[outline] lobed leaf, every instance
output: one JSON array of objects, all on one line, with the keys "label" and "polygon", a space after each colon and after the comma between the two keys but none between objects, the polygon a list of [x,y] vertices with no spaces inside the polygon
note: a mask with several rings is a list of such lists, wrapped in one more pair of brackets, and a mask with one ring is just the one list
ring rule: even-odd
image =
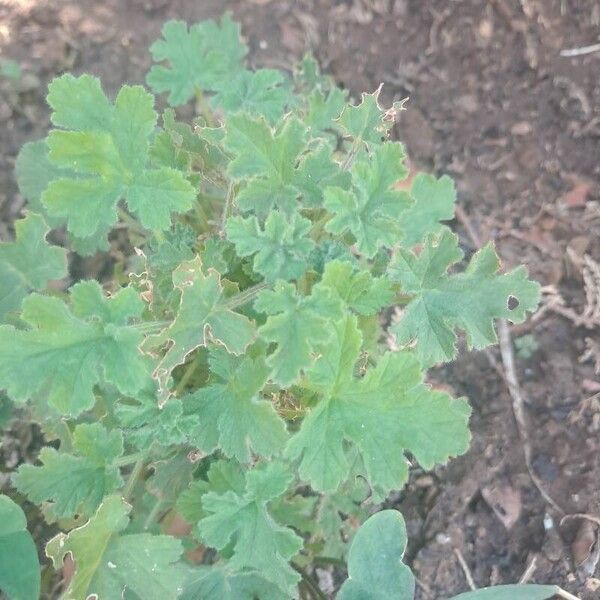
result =
[{"label": "lobed leaf", "polygon": [[255,310],[269,315],[264,325],[260,326],[259,333],[262,339],[277,344],[277,348],[267,359],[267,363],[271,368],[271,379],[283,386],[288,386],[294,382],[303,370],[311,364],[313,351],[316,345],[328,339],[330,333],[328,325],[331,319],[340,318],[342,307],[340,300],[329,290],[323,287],[315,286],[310,296],[298,296],[293,285],[278,280],[273,290],[264,290],[258,296],[254,304]]},{"label": "lobed leaf", "polygon": [[405,483],[409,469],[403,452],[410,451],[424,468],[432,468],[435,463],[445,462],[449,457],[463,453],[467,449],[470,436],[468,428],[469,408],[464,400],[456,400],[443,393],[430,390],[423,385],[420,364],[411,353],[386,353],[375,367],[361,379],[353,377],[353,369],[359,354],[362,339],[354,316],[346,316],[335,325],[335,336],[318,348],[320,357],[307,373],[307,381],[322,397],[304,419],[299,431],[292,437],[286,449],[286,457],[299,460],[299,475],[318,491],[329,492],[336,490],[349,474],[349,464],[344,441],[352,440],[363,459],[368,480],[372,486],[385,492],[399,488]]},{"label": "lobed leaf", "polygon": [[88,522],[66,534],[60,533],[49,541],[46,547],[46,554],[51,558],[55,569],[61,569],[65,555],[70,554],[75,563],[75,571],[63,596],[73,600],[85,600],[91,597],[104,598],[130,597],[137,600],[161,600],[178,597],[183,589],[185,570],[177,562],[182,552],[181,542],[170,536],[145,534],[122,534],[128,524],[131,508],[120,496],[113,495],[106,497],[96,512]]},{"label": "lobed leaf", "polygon": [[41,466],[26,464],[21,465],[12,479],[14,486],[31,501],[37,504],[50,503],[45,512],[46,516],[52,520],[70,517],[77,515],[91,516],[101,503],[104,496],[114,491],[123,484],[118,469],[112,465],[112,461],[123,454],[123,437],[119,431],[107,432],[101,424],[79,424],[73,432],[73,453],[60,452],[49,446],[41,448],[39,458]]},{"label": "lobed leaf", "polygon": [[6,321],[8,316],[18,311],[24,298],[33,290],[41,291],[45,289],[49,281],[61,279],[67,275],[67,265],[66,250],[57,246],[50,246],[46,241],[46,236],[49,230],[43,218],[39,215],[31,213],[24,218],[15,222],[16,238],[14,242],[0,242],[0,322]]},{"label": "lobed leaf", "polygon": [[[133,290],[124,290],[110,298],[105,298],[97,282],[85,281],[71,287],[72,311],[58,298],[32,294],[23,301],[21,319],[27,327],[20,330],[8,325],[0,326],[0,386],[5,388],[12,399],[19,403],[41,396],[64,415],[77,416],[94,405],[94,386],[101,382],[112,383],[122,394],[135,395],[146,383],[148,375],[146,363],[139,348],[143,338],[135,328],[125,323],[133,318],[139,318],[142,306]],[[89,297],[96,299],[89,303]]]},{"label": "lobed leaf", "polygon": [[456,329],[465,330],[469,347],[480,349],[496,342],[497,338],[494,326],[494,318],[505,318],[514,323],[521,323],[526,317],[527,311],[534,311],[539,302],[540,288],[538,284],[527,279],[526,268],[520,267],[504,274],[499,274],[500,263],[492,245],[488,245],[474,255],[463,273],[448,275],[447,270],[462,259],[463,255],[458,246],[457,236],[445,230],[438,238],[430,237],[419,255],[403,250],[399,251],[390,265],[388,272],[390,277],[401,284],[404,292],[413,296],[400,320],[392,329],[400,344],[415,343],[415,352],[425,366],[454,359],[456,352]]},{"label": "lobed leaf", "polygon": [[[42,202],[51,217],[66,220],[69,232],[76,238],[80,238],[90,247],[97,247],[104,242],[106,234],[117,221],[116,207],[119,200],[125,199],[130,210],[138,216],[143,226],[153,230],[165,230],[171,225],[170,212],[185,212],[191,208],[195,195],[194,189],[180,171],[167,167],[152,168],[149,163],[149,141],[156,125],[157,115],[153,107],[153,97],[140,86],[124,86],[118,94],[114,106],[106,98],[97,79],[86,75],[76,78],[70,75],[65,75],[49,84],[48,102],[53,109],[53,123],[66,129],[50,131],[47,141],[50,162],[58,168],[67,169],[71,174],[51,180],[42,195]],[[84,101],[91,105],[81,106]]]},{"label": "lobed leaf", "polygon": [[226,89],[232,80],[242,69],[242,62],[247,52],[247,47],[240,41],[240,27],[227,14],[222,17],[220,25],[211,19],[188,27],[185,22],[173,20],[166,22],[162,29],[162,38],[154,42],[149,49],[155,62],[165,61],[171,66],[154,65],[149,72],[146,79],[149,86],[157,93],[168,92],[168,100],[172,107],[184,104],[192,98],[197,91]]},{"label": "lobed leaf", "polygon": [[199,347],[206,346],[209,340],[213,340],[221,344],[234,354],[242,354],[255,337],[255,327],[248,318],[228,308],[220,277],[215,271],[209,270],[207,275],[203,274],[200,256],[192,260],[181,264],[173,273],[173,285],[181,291],[181,298],[177,313],[171,325],[161,333],[149,339],[148,346],[157,347],[169,341],[171,344],[155,370],[154,375],[159,384],[159,392],[164,401],[168,395],[168,383],[172,370],[177,366],[184,363],[188,355]]},{"label": "lobed leaf", "polygon": [[224,148],[234,155],[227,169],[229,175],[236,181],[244,181],[245,185],[237,195],[236,201],[240,209],[244,212],[252,211],[261,216],[266,216],[273,207],[277,207],[288,215],[294,211],[299,191],[294,185],[295,170],[298,159],[305,148],[305,129],[299,120],[290,116],[274,132],[264,119],[256,119],[242,113],[228,117],[225,126]]},{"label": "lobed leaf", "polygon": [[258,467],[246,474],[246,490],[244,494],[238,494],[232,491],[221,494],[209,492],[203,496],[203,507],[209,515],[198,522],[198,531],[205,543],[220,550],[230,546],[232,554],[227,564],[229,568],[235,572],[250,569],[258,571],[262,577],[275,584],[287,594],[291,594],[300,577],[287,562],[302,548],[302,539],[291,530],[276,523],[267,510],[268,502],[282,495],[290,484],[293,477],[289,470],[279,463],[272,463]]},{"label": "lobed leaf", "polygon": [[411,200],[405,192],[394,189],[393,184],[407,176],[407,171],[402,162],[405,156],[403,147],[400,143],[386,142],[375,149],[369,159],[357,162],[352,169],[353,190],[347,191],[338,187],[328,187],[324,193],[324,207],[334,215],[326,224],[326,230],[336,235],[342,235],[349,231],[355,238],[358,252],[371,259],[381,247],[390,248],[396,244],[401,235],[400,220],[403,212],[410,206]]},{"label": "lobed leaf", "polygon": [[[233,359],[225,358],[226,366],[208,386],[199,389],[186,402],[186,412],[197,418],[197,424],[190,433],[190,441],[199,448],[209,453],[218,448],[228,457],[233,457],[243,463],[248,463],[254,454],[261,456],[270,457],[281,450],[287,438],[286,427],[270,402],[259,397],[259,393],[266,383],[269,372],[262,357],[253,358],[249,356],[243,359]],[[215,361],[223,360],[225,350],[218,347],[211,349],[211,367],[213,371]]]},{"label": "lobed leaf", "polygon": [[308,257],[315,245],[308,235],[312,227],[312,222],[295,213],[287,220],[281,213],[273,211],[268,216],[262,230],[255,216],[245,217],[232,217],[227,220],[226,231],[228,239],[235,245],[237,254],[242,257],[253,256],[253,270],[262,275],[267,282],[273,282],[279,279],[287,280],[298,279],[306,272]]}]

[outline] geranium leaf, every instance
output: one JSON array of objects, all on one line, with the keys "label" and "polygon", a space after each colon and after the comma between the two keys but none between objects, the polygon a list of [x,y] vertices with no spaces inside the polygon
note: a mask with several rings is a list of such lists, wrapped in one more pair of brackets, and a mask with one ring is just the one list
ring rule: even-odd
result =
[{"label": "geranium leaf", "polygon": [[117,489],[123,483],[118,470],[111,465],[112,461],[123,454],[123,437],[119,431],[107,432],[101,424],[79,424],[73,432],[73,453],[60,452],[51,447],[43,447],[39,456],[41,467],[27,464],[21,465],[13,479],[14,486],[33,502],[38,504],[49,502],[44,514],[51,520],[74,516],[78,514],[90,517],[98,507],[105,495]]},{"label": "geranium leaf", "polygon": [[266,290],[260,293],[254,304],[255,309],[268,315],[267,321],[259,330],[260,335],[265,341],[277,343],[277,348],[267,359],[267,364],[272,368],[271,379],[284,386],[290,385],[297,379],[301,371],[310,365],[312,361],[311,354],[316,344],[325,340],[331,335],[328,326],[330,319],[341,316],[342,305],[340,300],[329,290],[323,287],[314,286],[311,296],[299,296],[293,285],[278,280],[273,290]]},{"label": "geranium leaf", "polygon": [[67,263],[66,252],[63,248],[49,245],[46,241],[46,236],[49,230],[43,218],[39,215],[31,213],[22,219],[15,222],[16,238],[14,242],[0,242],[0,322],[5,321],[8,315],[18,310],[27,293],[33,290],[41,291],[45,289],[49,281],[61,279],[67,275]]},{"label": "geranium leaf", "polygon": [[169,92],[168,100],[171,106],[178,106],[187,102],[200,90],[219,90],[230,84],[231,80],[243,67],[242,63],[248,48],[240,41],[240,27],[226,13],[221,20],[220,25],[211,20],[193,25],[188,29],[186,22],[170,20],[162,28],[162,38],[154,42],[150,49],[154,61],[159,62],[166,61],[171,68],[160,65],[153,66],[147,76],[147,83],[156,93]]},{"label": "geranium leaf", "polygon": [[294,213],[290,219],[286,219],[282,214],[274,211],[267,218],[262,230],[255,216],[245,217],[232,217],[228,219],[226,230],[228,239],[235,245],[237,254],[242,257],[254,256],[253,263],[254,270],[262,275],[266,281],[273,282],[279,279],[290,280],[297,279],[303,275],[307,267],[308,257],[315,245],[308,235],[312,226],[312,222]]},{"label": "geranium leaf", "polygon": [[[198,424],[191,432],[190,441],[208,453],[219,447],[226,456],[232,456],[241,462],[249,462],[253,454],[269,457],[282,449],[287,438],[285,425],[269,401],[260,398],[259,393],[266,382],[269,372],[262,357],[253,358],[247,357],[243,359],[234,359],[227,369],[219,373],[213,382],[195,392],[186,404],[186,412],[195,416]],[[211,363],[219,359],[218,355],[225,353],[225,349],[215,348],[211,350]]]},{"label": "geranium leaf", "polygon": [[286,119],[281,127],[274,132],[263,118],[255,119],[242,113],[228,117],[225,127],[226,134],[223,143],[224,147],[235,155],[228,168],[228,173],[235,180],[244,180],[246,184],[237,195],[236,201],[240,209],[245,212],[253,211],[259,215],[266,215],[275,205],[288,214],[293,212],[299,192],[298,188],[294,186],[294,180],[297,161],[305,146],[305,127],[296,119],[292,117]]},{"label": "geranium leaf", "polygon": [[[142,340],[141,334],[133,327],[123,324],[123,320],[139,318],[142,304],[132,300],[131,291],[122,292],[109,299],[102,297],[105,304],[120,306],[126,314],[117,311],[118,319],[100,317],[100,305],[88,306],[82,297],[89,298],[89,288],[97,288],[101,296],[99,284],[89,281],[77,284],[70,289],[75,311],[70,311],[66,304],[57,298],[32,294],[23,301],[21,319],[29,327],[18,330],[8,325],[0,326],[0,384],[15,402],[23,402],[40,394],[64,415],[76,416],[94,405],[93,386],[102,381],[114,384],[121,393],[135,395],[147,382],[148,370],[139,346]],[[122,293],[128,300],[122,308]]]},{"label": "geranium leaf", "polygon": [[198,255],[195,259],[181,264],[173,273],[173,285],[181,291],[181,299],[176,316],[172,324],[161,333],[149,339],[149,345],[156,347],[170,341],[170,346],[157,367],[154,374],[159,384],[161,396],[164,400],[168,394],[168,380],[173,369],[184,362],[187,356],[198,347],[205,346],[210,339],[221,344],[234,354],[242,354],[255,337],[255,327],[248,318],[228,308],[220,278],[216,271],[209,271],[207,275],[203,273],[201,260]]},{"label": "geranium leaf", "polygon": [[281,117],[285,109],[292,101],[289,84],[281,72],[273,69],[259,69],[255,71],[242,70],[226,86],[222,86],[218,92],[211,100],[211,104],[227,113],[242,111],[252,115],[264,117],[271,124]]},{"label": "geranium leaf", "polygon": [[214,565],[210,567],[201,567],[190,571],[184,584],[184,590],[179,600],[241,600],[281,600],[281,589],[263,578],[256,572],[235,573],[224,567]]},{"label": "geranium leaf", "polygon": [[326,230],[338,236],[350,231],[355,238],[357,249],[368,258],[372,258],[381,247],[391,248],[401,236],[400,219],[403,212],[410,206],[411,200],[406,192],[393,189],[393,184],[407,176],[407,171],[402,162],[405,156],[403,146],[398,143],[388,142],[376,148],[370,159],[357,162],[352,169],[353,188],[349,191],[336,187],[326,188],[324,195],[324,206],[334,217],[326,223]]},{"label": "geranium leaf", "polygon": [[287,562],[302,548],[302,540],[290,529],[277,524],[268,512],[268,502],[282,495],[292,481],[292,474],[281,463],[271,463],[248,472],[246,476],[246,492],[241,495],[231,491],[221,495],[209,491],[203,498],[203,506],[209,515],[198,522],[199,534],[206,544],[221,550],[233,542],[232,555],[227,564],[234,571],[240,571],[244,569],[256,569],[264,577],[281,588],[286,593],[290,593],[300,577]]},{"label": "geranium leaf", "polygon": [[374,278],[369,271],[365,270],[356,271],[351,263],[333,260],[326,265],[321,282],[321,285],[334,291],[348,306],[359,314],[365,316],[377,314],[384,306],[389,306],[395,297],[391,282],[384,277]]},{"label": "geranium leaf", "polygon": [[[124,198],[130,210],[134,212],[145,227],[155,230],[165,230],[171,225],[170,212],[184,212],[190,209],[195,196],[194,189],[179,171],[165,167],[154,169],[149,166],[149,139],[156,126],[157,116],[153,106],[153,97],[140,86],[124,86],[120,91],[113,106],[104,95],[97,80],[86,75],[76,78],[67,74],[49,84],[48,102],[54,110],[53,122],[69,130],[52,130],[48,137],[49,159],[57,167],[70,170],[73,174],[52,180],[42,195],[42,201],[51,217],[65,219],[70,233],[75,237],[85,239],[99,246],[104,240],[106,234],[117,220],[116,207],[119,200]],[[79,95],[94,101],[98,114],[90,114],[86,108],[81,114],[65,115],[64,105],[73,101],[66,98]]]},{"label": "geranium leaf", "polygon": [[181,542],[170,536],[145,534],[121,534],[128,524],[131,507],[118,496],[114,495],[106,497],[96,512],[86,524],[73,530],[68,534],[60,533],[49,541],[46,547],[46,553],[52,560],[55,569],[61,569],[65,555],[70,553],[75,563],[75,571],[64,594],[66,599],[85,600],[91,597],[104,598],[130,597],[136,600],[161,600],[178,597],[182,590],[185,573],[184,566],[176,564],[182,552]]},{"label": "geranium leaf", "polygon": [[424,468],[429,468],[467,450],[470,435],[468,428],[469,406],[462,400],[454,400],[446,394],[430,390],[423,384],[419,363],[411,353],[386,353],[375,367],[368,371],[361,380],[353,377],[353,368],[359,354],[361,339],[355,317],[347,316],[337,323],[334,338],[318,348],[321,357],[307,373],[307,380],[323,397],[304,419],[299,431],[291,438],[285,453],[291,459],[301,458],[298,474],[319,491],[333,491],[347,478],[349,466],[344,445],[346,439],[353,441],[363,458],[369,482],[383,491],[401,488],[409,473],[403,451],[409,450]]},{"label": "geranium leaf", "polygon": [[456,199],[456,192],[453,180],[446,175],[438,179],[431,175],[424,173],[419,173],[414,178],[411,184],[410,193],[414,201],[412,205],[400,215],[400,224],[403,234],[402,242],[407,247],[411,247],[418,243],[422,242],[427,235],[439,234],[443,226],[440,222],[454,219],[454,207]]},{"label": "geranium leaf", "polygon": [[426,241],[424,249],[418,256],[405,250],[399,251],[389,268],[389,276],[400,283],[404,292],[413,296],[399,321],[392,329],[401,345],[416,341],[415,352],[425,366],[453,359],[456,353],[456,330],[466,331],[469,346],[478,350],[498,341],[494,327],[494,318],[505,318],[516,324],[524,320],[528,311],[534,311],[538,304],[540,293],[539,285],[527,279],[526,268],[520,267],[504,274],[499,274],[500,263],[492,245],[487,245],[473,256],[465,272],[449,275],[447,270],[462,259],[457,237],[449,231],[445,231],[437,238],[431,237]]},{"label": "geranium leaf", "polygon": [[381,144],[386,138],[393,122],[385,119],[385,112],[379,104],[381,87],[372,93],[363,93],[361,97],[361,102],[357,106],[347,104],[339,118],[339,122],[345,132],[356,140],[360,140],[375,145]]}]

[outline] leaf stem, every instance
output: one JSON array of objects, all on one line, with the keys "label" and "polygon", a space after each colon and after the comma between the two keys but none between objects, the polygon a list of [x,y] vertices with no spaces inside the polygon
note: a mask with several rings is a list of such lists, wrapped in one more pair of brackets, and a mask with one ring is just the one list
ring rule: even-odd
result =
[{"label": "leaf stem", "polygon": [[225,200],[222,214],[221,225],[221,231],[224,232],[227,218],[231,209],[232,204],[234,195],[234,191],[235,187],[233,182],[230,182]]},{"label": "leaf stem", "polygon": [[177,385],[175,389],[175,396],[180,396],[181,392],[184,390],[187,384],[194,373],[198,365],[198,355],[197,352],[193,359],[188,365]]},{"label": "leaf stem", "polygon": [[342,164],[341,169],[345,171],[350,169],[358,153],[361,141],[361,138],[355,138],[355,139],[343,163]]},{"label": "leaf stem", "polygon": [[130,474],[123,492],[123,498],[127,501],[129,500],[134,490],[135,486],[145,467],[145,464],[147,453],[142,453],[138,458]]},{"label": "leaf stem", "polygon": [[136,463],[140,457],[144,457],[146,453],[140,452],[127,455],[117,458],[112,462],[113,466],[120,467],[127,466]]},{"label": "leaf stem", "polygon": [[150,526],[156,519],[157,516],[161,509],[163,502],[163,500],[158,497],[155,503],[144,522],[143,529],[147,530]]},{"label": "leaf stem", "polygon": [[205,120],[208,127],[214,127],[215,124],[212,112],[209,105],[203,92],[200,88],[196,87],[195,90],[196,103],[196,107],[198,114],[202,116]]},{"label": "leaf stem", "polygon": [[223,307],[230,310],[238,307],[243,305],[247,303],[251,300],[261,291],[265,289],[270,286],[265,282],[261,282],[231,297],[228,301],[224,303]]},{"label": "leaf stem", "polygon": [[124,209],[118,205],[117,210],[119,218],[127,225],[127,227],[133,230],[137,233],[147,239],[148,234],[147,230],[143,228],[143,226]]},{"label": "leaf stem", "polygon": [[295,570],[302,576],[302,580],[305,584],[312,597],[318,600],[327,600],[327,596],[322,592],[315,581],[308,575],[304,569],[296,565],[292,565]]}]

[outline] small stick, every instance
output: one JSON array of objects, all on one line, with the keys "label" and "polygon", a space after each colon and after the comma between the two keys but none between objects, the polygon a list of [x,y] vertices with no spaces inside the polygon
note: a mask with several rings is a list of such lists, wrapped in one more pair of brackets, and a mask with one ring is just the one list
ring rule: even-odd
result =
[{"label": "small stick", "polygon": [[500,350],[506,376],[506,382],[512,401],[513,412],[517,426],[518,432],[522,442],[525,458],[526,465],[531,479],[538,491],[546,501],[550,505],[561,514],[564,515],[565,511],[559,506],[545,490],[543,485],[535,473],[532,467],[532,451],[527,432],[528,432],[527,421],[523,395],[516,372],[512,342],[510,335],[510,331],[506,319],[501,319],[498,326]]},{"label": "small stick", "polygon": [[476,590],[477,588],[473,579],[473,577],[464,557],[461,552],[458,548],[454,548],[454,552],[463,571],[468,585],[471,590]]},{"label": "small stick", "polygon": [[569,49],[561,50],[560,55],[562,57],[575,57],[585,55],[599,51],[600,51],[600,43],[582,47]]},{"label": "small stick", "polygon": [[536,569],[538,556],[536,554],[530,562],[523,574],[519,580],[518,584],[524,584],[528,582],[531,578]]}]

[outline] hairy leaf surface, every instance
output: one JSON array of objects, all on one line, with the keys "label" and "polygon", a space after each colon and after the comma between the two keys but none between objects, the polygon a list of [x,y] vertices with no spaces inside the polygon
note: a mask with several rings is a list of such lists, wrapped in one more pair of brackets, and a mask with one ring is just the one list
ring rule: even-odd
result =
[{"label": "hairy leaf surface", "polygon": [[106,497],[96,512],[86,524],[73,530],[68,534],[60,533],[48,542],[45,552],[52,560],[55,569],[60,569],[66,554],[70,552],[75,563],[75,572],[65,592],[65,597],[75,600],[85,600],[94,595],[99,598],[115,598],[127,597],[133,600],[163,600],[167,598],[176,598],[182,590],[185,571],[177,562],[182,552],[181,542],[170,536],[145,534],[121,534],[128,524],[131,507],[118,495]]},{"label": "hairy leaf surface", "polygon": [[46,241],[46,236],[49,230],[43,218],[39,215],[31,213],[22,219],[15,222],[16,238],[14,242],[0,242],[0,322],[4,322],[10,314],[17,312],[23,299],[30,292],[34,290],[41,291],[45,289],[48,282],[64,278],[67,274],[67,263],[66,252],[63,248],[49,245]]},{"label": "hairy leaf surface", "polygon": [[404,292],[414,296],[406,308],[401,319],[392,329],[401,345],[416,341],[415,352],[425,366],[454,359],[456,352],[456,329],[466,331],[469,346],[478,349],[483,348],[498,341],[494,326],[494,318],[505,318],[514,323],[520,323],[525,319],[527,312],[535,310],[539,301],[539,285],[527,279],[527,270],[522,266],[504,274],[499,274],[500,262],[492,246],[488,245],[475,254],[464,273],[448,274],[448,269],[462,259],[464,253],[459,249],[457,236],[445,230],[439,238],[429,238],[419,256],[405,250],[399,250],[389,269],[389,276],[401,284]]}]

